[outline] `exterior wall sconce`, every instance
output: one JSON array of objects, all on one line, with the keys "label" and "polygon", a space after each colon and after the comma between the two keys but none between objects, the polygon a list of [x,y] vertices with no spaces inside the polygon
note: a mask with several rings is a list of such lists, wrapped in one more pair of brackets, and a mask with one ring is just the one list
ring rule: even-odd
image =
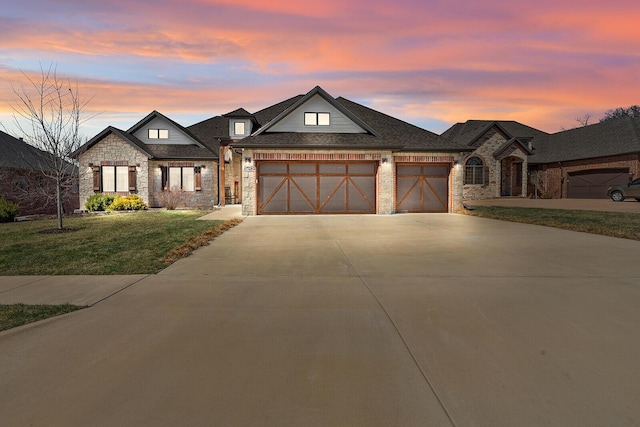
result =
[{"label": "exterior wall sconce", "polygon": [[89,164],[88,162],[88,167],[93,167],[94,165],[94,163],[90,162]]},{"label": "exterior wall sconce", "polygon": [[382,157],[381,159],[381,163],[384,164],[385,164],[389,161],[388,160],[386,157]]},{"label": "exterior wall sconce", "polygon": [[250,164],[252,161],[251,157],[245,157],[245,163]]}]

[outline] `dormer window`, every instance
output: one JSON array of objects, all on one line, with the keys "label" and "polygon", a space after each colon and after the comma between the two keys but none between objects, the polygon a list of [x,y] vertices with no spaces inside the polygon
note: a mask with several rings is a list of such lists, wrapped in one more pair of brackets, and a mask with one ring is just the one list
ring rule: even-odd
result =
[{"label": "dormer window", "polygon": [[305,126],[330,126],[330,113],[326,112],[305,112],[304,117],[304,122]]},{"label": "dormer window", "polygon": [[169,130],[167,129],[148,129],[148,138],[151,139],[168,139],[169,137]]},{"label": "dormer window", "polygon": [[237,135],[245,135],[245,123],[243,122],[237,121],[235,122],[234,123],[234,134]]}]

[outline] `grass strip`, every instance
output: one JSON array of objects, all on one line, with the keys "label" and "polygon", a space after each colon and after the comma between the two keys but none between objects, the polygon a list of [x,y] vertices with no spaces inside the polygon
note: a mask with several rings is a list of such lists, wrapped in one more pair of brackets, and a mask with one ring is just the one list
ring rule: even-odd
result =
[{"label": "grass strip", "polygon": [[640,216],[636,213],[607,212],[579,210],[568,210],[537,208],[533,208],[486,206],[478,206],[470,210],[464,210],[464,214],[486,218],[553,227],[568,230],[636,240],[640,240]]},{"label": "grass strip", "polygon": [[37,305],[15,304],[0,305],[0,331],[2,331],[19,326],[52,317],[75,311],[86,307],[75,306],[70,304],[56,305]]}]

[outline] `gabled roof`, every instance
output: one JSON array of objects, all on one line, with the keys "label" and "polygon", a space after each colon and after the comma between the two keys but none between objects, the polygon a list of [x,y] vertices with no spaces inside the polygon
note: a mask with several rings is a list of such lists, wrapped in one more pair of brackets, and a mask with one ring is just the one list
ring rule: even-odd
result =
[{"label": "gabled roof", "polygon": [[[359,104],[340,97],[335,99],[318,86],[305,95],[299,95],[255,113],[254,116],[262,123],[268,123],[252,135],[232,145],[239,148],[322,148],[345,149],[353,148],[364,149],[387,149],[399,151],[470,151],[469,147]],[[325,133],[291,132],[271,133],[265,131],[316,94],[321,96],[334,107],[368,133]]]},{"label": "gabled roof", "polygon": [[[220,142],[231,140],[229,122],[229,118],[234,116],[240,110],[247,111],[243,109],[238,109],[224,115],[210,118],[192,125],[187,128],[195,135],[208,147],[216,152],[219,152]],[[261,110],[253,114],[247,112],[254,120],[257,130],[261,124],[267,123],[283,111],[299,100],[303,95],[299,95],[276,104]]]},{"label": "gabled roof", "polygon": [[550,163],[635,153],[640,153],[640,118],[623,117],[599,123],[550,134],[514,121],[482,120],[470,120],[464,123],[457,123],[446,131],[442,135],[463,143],[471,145],[494,125],[510,139],[496,153],[507,148],[514,138],[523,142],[522,146],[527,146],[530,139],[533,149],[528,159],[528,163],[535,164]]},{"label": "gabled roof", "polygon": [[316,86],[304,96],[291,105],[251,135],[253,136],[257,136],[267,131],[286,116],[313,97],[313,96],[318,95],[335,108],[368,133],[376,136],[380,136],[377,132],[339,103],[324,90],[320,86]]},{"label": "gabled roof", "polygon": [[[106,128],[87,142],[75,152],[71,155],[76,158],[85,151],[89,149],[109,135],[114,134],[139,151],[150,159],[202,159],[213,160],[218,159],[218,151],[219,145],[216,147],[209,143],[203,143],[190,131],[158,112],[154,111],[126,131],[121,130],[112,126]],[[193,140],[194,144],[147,144],[142,141],[133,134],[151,121],[158,117],[163,118],[183,132]]]},{"label": "gabled roof", "polygon": [[111,134],[115,134],[126,142],[149,158],[153,157],[150,151],[147,150],[147,145],[145,144],[133,135],[112,126],[109,126],[92,138],[72,154],[72,157],[76,158],[81,154],[95,145]]},{"label": "gabled roof", "polygon": [[164,115],[155,110],[154,110],[144,118],[127,130],[127,133],[131,134],[135,133],[151,121],[157,118],[160,118],[168,122],[174,126],[179,130],[183,132],[197,144],[204,148],[198,138],[186,128]]},{"label": "gabled roof", "polygon": [[535,146],[535,141],[543,140],[550,134],[515,121],[489,120],[468,120],[467,122],[455,124],[441,135],[463,144],[472,145],[490,129],[494,127],[504,134],[507,139],[514,138],[530,138]]},{"label": "gabled roof", "polygon": [[233,118],[254,118],[254,116],[246,110],[243,108],[239,108],[231,112],[227,113],[223,115],[224,117]]},{"label": "gabled roof", "polygon": [[528,145],[531,140],[530,138],[511,138],[496,150],[493,154],[494,157],[497,158],[505,151],[511,146],[515,146],[519,148],[526,154],[529,156],[533,154],[533,152]]}]

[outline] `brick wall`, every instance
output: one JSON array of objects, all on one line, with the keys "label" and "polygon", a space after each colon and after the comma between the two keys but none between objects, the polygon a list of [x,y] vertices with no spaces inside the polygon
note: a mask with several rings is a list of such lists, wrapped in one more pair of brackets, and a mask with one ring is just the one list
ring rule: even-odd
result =
[{"label": "brick wall", "polygon": [[567,178],[569,173],[595,169],[622,168],[628,168],[634,179],[640,176],[640,154],[626,154],[628,155],[611,156],[592,159],[587,159],[548,164],[540,166],[538,171],[532,171],[532,180],[539,175],[539,181],[541,185],[542,195],[554,198],[566,197],[567,193]]}]

